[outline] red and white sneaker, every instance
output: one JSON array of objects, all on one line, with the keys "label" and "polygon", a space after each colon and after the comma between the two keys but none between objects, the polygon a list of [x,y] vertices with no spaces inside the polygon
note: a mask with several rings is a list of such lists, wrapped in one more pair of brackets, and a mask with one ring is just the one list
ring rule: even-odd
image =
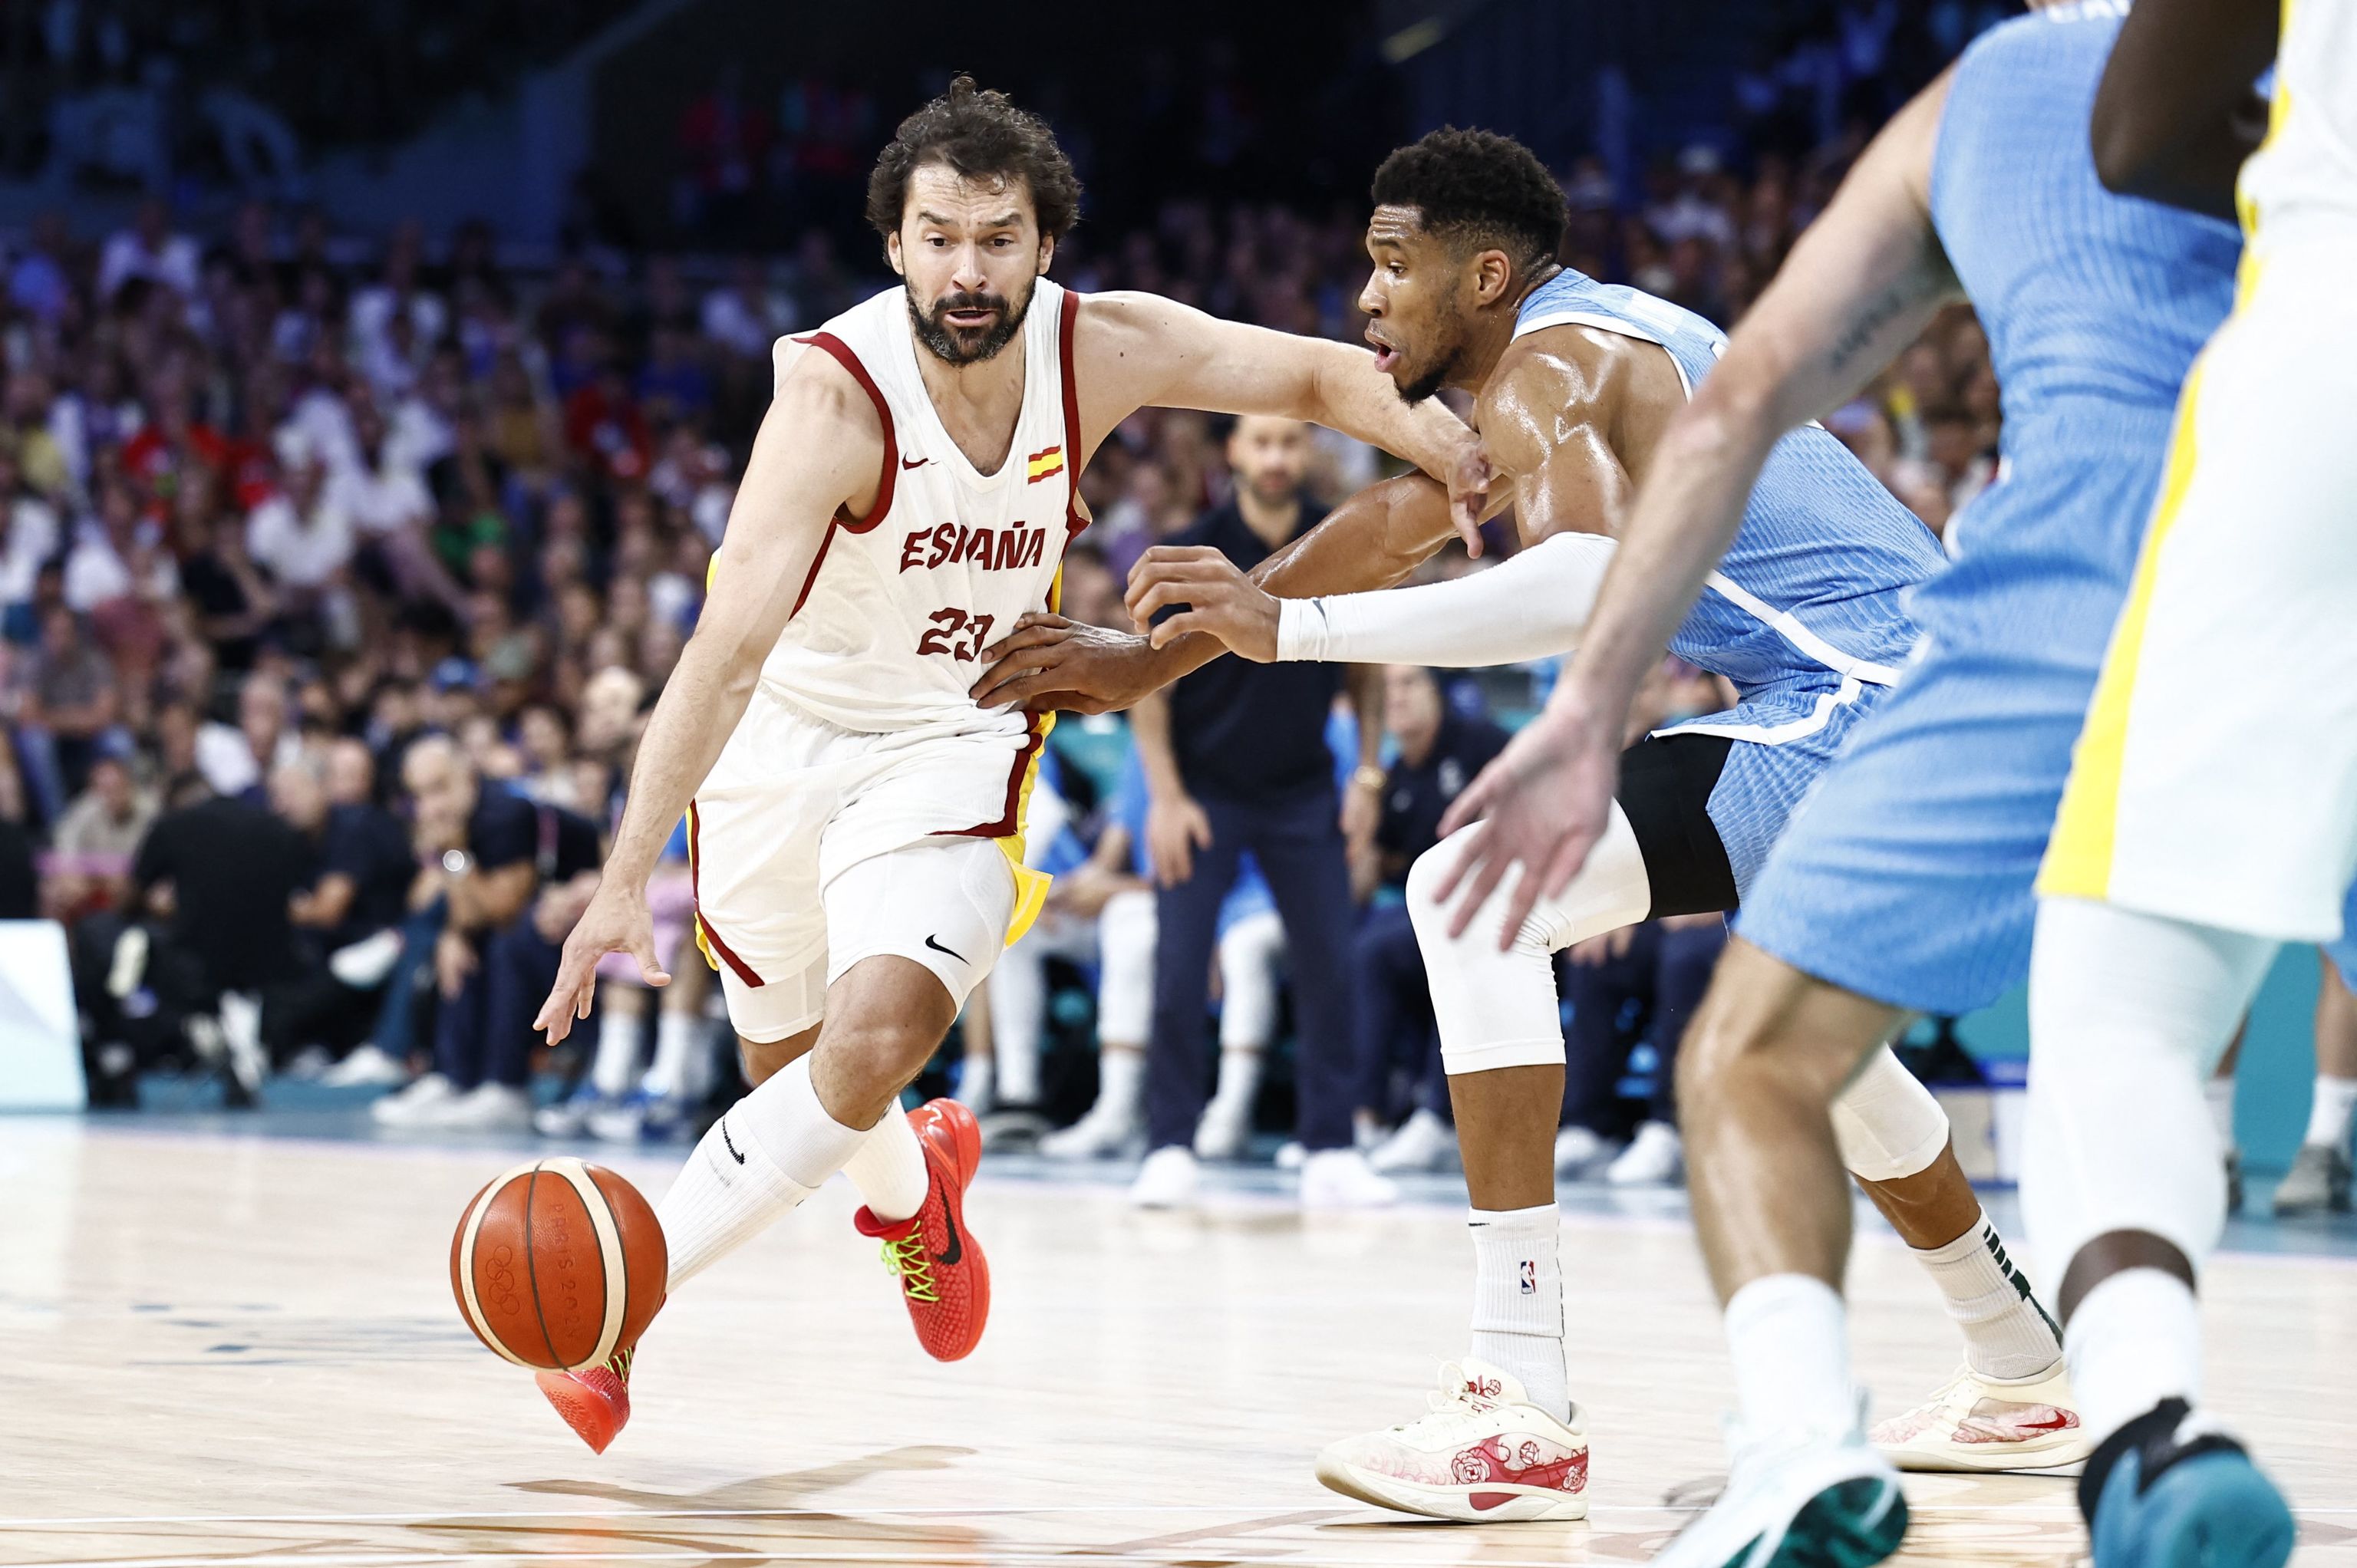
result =
[{"label": "red and white sneaker", "polygon": [[2059,1361],[2049,1371],[2026,1380],[1996,1380],[1963,1368],[1925,1403],[1875,1425],[1870,1439],[1901,1470],[1993,1472],[2045,1468],[2083,1462],[2094,1447],[2078,1415],[2065,1365]]},{"label": "red and white sneaker", "polygon": [[1530,1402],[1519,1381],[1493,1366],[1470,1358],[1442,1367],[1439,1391],[1426,1396],[1430,1413],[1405,1424],[1333,1444],[1317,1457],[1316,1477],[1330,1489],[1370,1504],[1432,1518],[1468,1522],[1579,1520],[1586,1517],[1588,1446],[1584,1433]]},{"label": "red and white sneaker", "polygon": [[604,1364],[574,1372],[543,1370],[535,1372],[536,1384],[568,1426],[596,1452],[602,1454],[626,1424],[631,1412],[628,1384],[633,1350],[619,1350]]},{"label": "red and white sneaker", "polygon": [[922,1348],[939,1361],[955,1361],[972,1353],[985,1330],[991,1301],[987,1261],[978,1241],[966,1228],[962,1201],[980,1162],[980,1134],[971,1110],[952,1101],[936,1099],[909,1115],[924,1152],[931,1180],[924,1203],[916,1215],[888,1225],[864,1206],[853,1217],[859,1232],[881,1240],[883,1262],[896,1275]]}]

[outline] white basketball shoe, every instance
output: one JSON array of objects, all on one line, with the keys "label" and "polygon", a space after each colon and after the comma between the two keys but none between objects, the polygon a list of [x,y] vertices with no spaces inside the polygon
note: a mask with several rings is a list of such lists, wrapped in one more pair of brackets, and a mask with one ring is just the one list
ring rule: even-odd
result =
[{"label": "white basketball shoe", "polygon": [[1901,1470],[1997,1472],[2063,1466],[2084,1461],[2094,1446],[2077,1412],[2065,1363],[2059,1360],[2048,1371],[2022,1380],[1997,1380],[1964,1367],[1922,1405],[1875,1425],[1871,1439]]},{"label": "white basketball shoe", "polygon": [[1471,1358],[1442,1367],[1439,1391],[1427,1395],[1429,1413],[1405,1424],[1333,1444],[1318,1454],[1317,1479],[1334,1491],[1376,1506],[1437,1519],[1471,1522],[1585,1519],[1588,1447],[1575,1408],[1570,1425],[1529,1402],[1520,1381],[1488,1363]]},{"label": "white basketball shoe", "polygon": [[1652,1561],[1663,1568],[1802,1568],[1804,1564],[1859,1568],[1881,1562],[1898,1550],[1907,1528],[1908,1511],[1897,1471],[1855,1425],[1845,1433],[1788,1428],[1749,1439],[1730,1421],[1731,1467],[1726,1487],[1709,1509],[1672,1540]]}]

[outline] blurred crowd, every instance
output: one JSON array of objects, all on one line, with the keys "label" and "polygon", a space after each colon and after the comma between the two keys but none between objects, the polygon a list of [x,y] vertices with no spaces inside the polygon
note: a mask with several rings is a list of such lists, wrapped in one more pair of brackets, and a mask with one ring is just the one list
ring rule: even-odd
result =
[{"label": "blurred crowd", "polygon": [[[274,1069],[403,1086],[388,1119],[511,1126],[530,1118],[546,1069],[578,1076],[591,1093],[551,1125],[637,1132],[683,1119],[728,1067],[708,987],[674,986],[658,1008],[609,985],[630,1046],[550,1063],[534,1056],[526,1005],[593,880],[642,719],[692,629],[737,473],[769,394],[771,344],[890,281],[814,236],[785,259],[645,255],[516,268],[483,223],[431,240],[409,226],[373,245],[330,234],[317,216],[248,204],[218,232],[188,232],[155,199],[118,230],[83,232],[53,214],[8,245],[0,341],[0,914],[48,914],[70,927],[94,1084],[102,1097],[130,1098],[143,1068],[185,1059],[219,1067],[243,1098]],[[1563,171],[1575,210],[1566,261],[1733,323],[1832,190],[1856,145],[1840,140],[1805,155],[1769,152],[1739,170],[1703,145],[1663,160],[1632,206],[1590,162]],[[1283,330],[1356,339],[1361,213],[1172,200],[1135,231],[1076,233],[1055,271],[1076,289],[1145,288]],[[1958,310],[1828,424],[1935,530],[1990,477],[2000,410],[1979,328]],[[1193,413],[1147,412],[1117,430],[1082,478],[1095,519],[1070,576],[1081,613],[1119,620],[1118,584],[1139,553],[1233,499],[1236,485],[1216,422]],[[1380,474],[1379,454],[1316,432],[1297,478],[1309,505],[1327,506]],[[1438,712],[1511,725],[1533,703],[1543,670],[1437,685]],[[1387,1126],[1438,1105],[1408,1049],[1394,1091],[1365,1090],[1364,1121]],[[687,924],[683,844],[656,893],[674,943]],[[1120,726],[1066,725],[1059,747],[1122,746]],[[1413,725],[1395,720],[1385,756],[1414,754]],[[1075,786],[1079,821],[1112,797]],[[1086,1074],[1064,1096],[1068,1114],[1092,1101]],[[1454,548],[1427,570],[1470,569]]]}]

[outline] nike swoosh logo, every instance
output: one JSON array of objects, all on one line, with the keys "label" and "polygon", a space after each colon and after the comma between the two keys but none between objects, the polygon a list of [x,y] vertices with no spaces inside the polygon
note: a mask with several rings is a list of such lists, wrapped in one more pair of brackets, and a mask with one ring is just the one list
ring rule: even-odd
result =
[{"label": "nike swoosh logo", "polygon": [[745,1156],[735,1148],[723,1117],[719,1123],[726,1151],[740,1166],[745,1164]]},{"label": "nike swoosh logo", "polygon": [[931,462],[931,458],[921,457],[911,459],[904,457],[900,461],[900,466],[903,470],[912,469]]},{"label": "nike swoosh logo", "polygon": [[949,1236],[946,1250],[935,1255],[935,1261],[944,1266],[956,1266],[962,1260],[963,1249],[962,1235],[957,1226],[953,1209],[945,1192],[942,1203],[942,1220]]},{"label": "nike swoosh logo", "polygon": [[2021,1431],[2035,1433],[2053,1432],[2070,1429],[2078,1424],[2076,1416],[2069,1412],[2057,1412],[2048,1417],[2034,1421],[2026,1421],[2016,1423]]},{"label": "nike swoosh logo", "polygon": [[942,944],[933,937],[929,935],[925,941],[925,946],[952,958],[963,963],[969,962],[963,957]]}]

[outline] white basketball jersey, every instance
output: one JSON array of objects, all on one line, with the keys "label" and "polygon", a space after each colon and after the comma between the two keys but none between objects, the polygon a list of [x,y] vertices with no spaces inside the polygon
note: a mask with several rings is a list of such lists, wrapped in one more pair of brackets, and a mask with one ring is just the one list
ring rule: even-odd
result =
[{"label": "white basketball jersey", "polygon": [[841,729],[879,734],[944,724],[1022,726],[1022,716],[985,714],[968,695],[983,649],[1008,632],[1022,615],[1048,607],[1067,542],[1086,525],[1078,499],[1077,403],[1070,351],[1078,297],[1044,278],[1039,281],[1021,331],[1026,358],[1022,403],[1007,455],[995,474],[981,474],[946,431],[923,384],[904,290],[896,285],[791,341],[834,356],[873,400],[883,425],[884,449],[877,501],[866,518],[838,517],[831,526],[787,627],[763,667],[762,680],[778,695]]},{"label": "white basketball jersey", "polygon": [[2290,0],[2285,4],[2266,141],[2242,171],[2238,190],[2244,226],[2255,250],[2319,234],[2347,240],[2357,233],[2357,6],[2347,0]]}]

